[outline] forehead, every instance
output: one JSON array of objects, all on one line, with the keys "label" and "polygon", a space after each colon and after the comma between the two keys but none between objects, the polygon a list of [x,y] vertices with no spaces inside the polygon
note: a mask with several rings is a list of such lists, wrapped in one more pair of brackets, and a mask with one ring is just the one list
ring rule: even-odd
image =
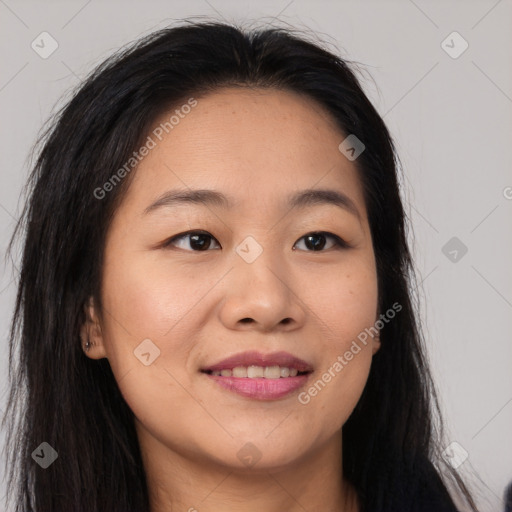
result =
[{"label": "forehead", "polygon": [[178,105],[160,115],[149,135],[154,143],[152,148],[139,163],[125,199],[125,206],[143,210],[165,191],[173,189],[215,189],[237,199],[235,204],[240,207],[251,207],[256,201],[259,208],[272,208],[295,191],[312,188],[334,188],[351,197],[364,217],[364,203],[357,168],[339,151],[338,146],[345,136],[327,111],[313,99],[288,91],[272,89],[226,88],[195,99],[197,103],[191,108],[182,108]]}]

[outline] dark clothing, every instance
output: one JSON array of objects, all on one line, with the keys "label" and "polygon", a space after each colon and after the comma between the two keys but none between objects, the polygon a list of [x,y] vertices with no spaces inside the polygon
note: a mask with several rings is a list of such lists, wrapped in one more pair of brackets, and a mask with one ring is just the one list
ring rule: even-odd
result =
[{"label": "dark clothing", "polygon": [[505,501],[504,508],[504,512],[512,512],[512,481],[505,490],[504,497],[504,503]]}]

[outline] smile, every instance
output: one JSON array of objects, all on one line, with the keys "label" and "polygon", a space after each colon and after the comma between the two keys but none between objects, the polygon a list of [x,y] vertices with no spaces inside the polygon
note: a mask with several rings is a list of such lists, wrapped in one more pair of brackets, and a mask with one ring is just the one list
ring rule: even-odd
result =
[{"label": "smile", "polygon": [[[296,368],[283,367],[275,365],[276,366],[267,366],[265,367],[252,365],[247,367],[241,366],[237,366],[232,369],[214,370],[209,374],[215,376],[245,378],[249,378],[253,379],[256,378],[275,379],[293,377],[297,376],[299,373]],[[307,372],[299,372],[303,374]]]}]

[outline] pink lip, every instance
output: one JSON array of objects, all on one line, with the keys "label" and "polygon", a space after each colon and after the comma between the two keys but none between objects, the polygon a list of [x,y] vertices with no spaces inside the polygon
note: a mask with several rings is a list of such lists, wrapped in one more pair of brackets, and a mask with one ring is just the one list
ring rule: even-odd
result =
[{"label": "pink lip", "polygon": [[207,378],[212,379],[222,387],[228,390],[249,398],[260,400],[275,400],[286,396],[304,385],[310,374],[300,375],[293,377],[289,377],[276,379],[254,378],[242,378],[215,376],[206,373]]},{"label": "pink lip", "polygon": [[[247,351],[227,358],[201,370],[209,378],[213,380],[223,388],[236,393],[242,396],[260,400],[273,400],[281,398],[295,391],[304,385],[313,369],[309,363],[286,352],[277,352],[266,355],[256,351]],[[246,378],[215,376],[205,372],[218,371],[226,369],[231,370],[238,366],[259,366],[263,367],[276,366],[295,368],[299,372],[308,372],[307,374],[277,379],[255,378]]]},{"label": "pink lip", "polygon": [[227,369],[232,369],[238,366],[260,366],[264,367],[271,366],[279,366],[291,368],[295,368],[300,372],[309,372],[313,370],[312,366],[307,362],[292,355],[286,352],[278,352],[267,354],[263,354],[256,351],[249,351],[240,353],[220,361],[213,365],[203,368],[202,371],[211,371]]}]

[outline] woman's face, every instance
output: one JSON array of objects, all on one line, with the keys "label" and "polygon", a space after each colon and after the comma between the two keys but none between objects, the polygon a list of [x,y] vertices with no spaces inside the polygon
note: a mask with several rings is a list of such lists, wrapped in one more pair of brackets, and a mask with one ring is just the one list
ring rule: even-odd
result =
[{"label": "woman's face", "polygon": [[[166,112],[155,124],[148,154],[142,158],[107,235],[102,285],[103,311],[100,329],[92,333],[90,357],[108,359],[123,396],[135,415],[139,439],[145,455],[173,454],[203,464],[211,463],[238,468],[284,468],[340,442],[340,430],[360,398],[367,379],[372,357],[379,345],[377,337],[361,344],[357,337],[377,321],[377,278],[373,248],[363,196],[355,165],[337,149],[345,137],[319,105],[294,93],[274,90],[226,88],[196,100],[195,107],[179,109],[179,121],[162,127],[175,112]],[[345,206],[318,196],[300,196],[309,189],[330,191],[348,198]],[[171,193],[191,194],[195,190],[214,191],[202,201],[172,201]],[[349,247],[337,246],[336,236],[345,241]],[[203,235],[185,234],[199,229]],[[292,204],[291,197],[304,197]]]}]

